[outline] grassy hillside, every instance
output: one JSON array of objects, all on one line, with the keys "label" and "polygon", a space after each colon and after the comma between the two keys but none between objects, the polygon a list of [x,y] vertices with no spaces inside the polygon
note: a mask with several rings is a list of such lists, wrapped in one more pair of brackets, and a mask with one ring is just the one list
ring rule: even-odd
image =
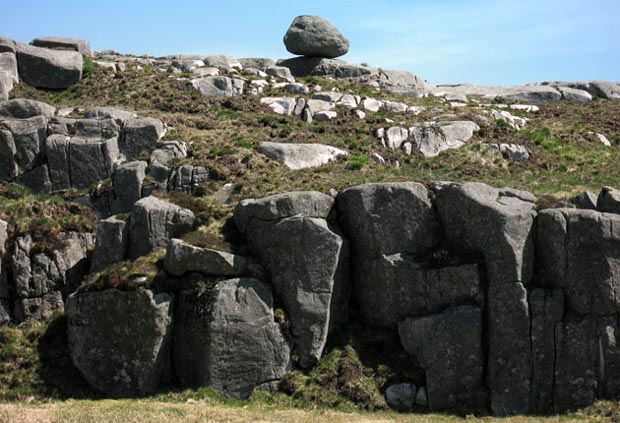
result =
[{"label": "grassy hillside", "polygon": [[[279,116],[260,103],[259,97],[247,95],[224,99],[205,98],[192,88],[187,74],[162,73],[149,66],[130,66],[124,73],[111,73],[96,67],[78,84],[63,92],[48,92],[19,85],[11,96],[37,99],[61,107],[117,106],[138,111],[141,115],[159,118],[172,127],[165,139],[178,139],[191,143],[190,154],[183,162],[206,166],[217,180],[205,187],[207,193],[217,189],[226,181],[241,185],[240,197],[245,198],[298,189],[326,191],[333,187],[338,190],[364,182],[412,180],[424,181],[441,180],[483,181],[496,186],[507,186],[529,190],[537,194],[551,194],[565,198],[585,190],[599,191],[601,186],[617,184],[619,171],[616,165],[620,157],[620,102],[597,99],[589,103],[573,103],[563,102],[542,106],[539,113],[511,111],[514,115],[530,118],[528,126],[519,132],[500,121],[484,122],[482,108],[473,106],[454,108],[434,98],[417,99],[372,90],[369,86],[316,78],[301,78],[308,86],[319,84],[324,91],[335,89],[344,92],[426,106],[426,111],[419,115],[379,112],[368,112],[365,119],[357,120],[348,109],[341,108],[335,121],[304,123],[297,117]],[[429,120],[474,120],[482,127],[467,147],[445,152],[434,158],[424,158],[420,153],[407,156],[402,152],[384,150],[373,135],[374,129],[391,125],[377,122],[383,117],[406,125]],[[282,164],[268,159],[256,152],[259,141],[318,142],[345,149],[351,154],[336,163],[314,169],[291,171]],[[501,142],[525,145],[532,153],[530,161],[518,162],[505,159],[480,144]],[[367,158],[374,151],[379,152],[390,164],[398,161],[400,167],[378,165]],[[261,96],[292,95],[284,91],[268,87]],[[613,147],[605,147],[590,132],[605,134]],[[243,77],[250,79],[255,77],[242,73]]]}]

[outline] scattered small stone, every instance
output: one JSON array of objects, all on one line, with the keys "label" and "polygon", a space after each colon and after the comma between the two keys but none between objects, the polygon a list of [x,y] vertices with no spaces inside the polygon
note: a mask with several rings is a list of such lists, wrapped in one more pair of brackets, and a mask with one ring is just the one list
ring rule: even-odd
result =
[{"label": "scattered small stone", "polygon": [[323,122],[330,121],[336,118],[337,116],[337,112],[335,111],[320,111],[313,114],[313,119],[319,122]]},{"label": "scattered small stone", "polygon": [[385,159],[379,154],[375,152],[374,151],[371,155],[371,159],[376,163],[380,165],[385,165],[386,163]]},{"label": "scattered small stone", "polygon": [[352,111],[353,115],[353,116],[360,120],[361,120],[365,119],[366,115],[366,113],[358,109],[356,109]]}]

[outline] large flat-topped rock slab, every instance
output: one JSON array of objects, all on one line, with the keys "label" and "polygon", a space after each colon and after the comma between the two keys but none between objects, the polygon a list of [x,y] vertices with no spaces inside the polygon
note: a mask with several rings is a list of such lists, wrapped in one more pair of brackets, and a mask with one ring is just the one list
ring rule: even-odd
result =
[{"label": "large flat-topped rock slab", "polygon": [[20,79],[25,83],[38,88],[57,89],[65,89],[79,82],[82,77],[83,59],[82,54],[72,51],[66,51],[54,50],[21,44],[18,47],[18,66]]},{"label": "large flat-topped rock slab", "polygon": [[261,142],[258,149],[259,152],[274,160],[282,160],[287,167],[294,170],[316,167],[327,164],[340,156],[347,155],[347,152],[338,148],[326,145],[313,143],[309,144],[280,143],[270,142]]},{"label": "large flat-topped rock slab", "polygon": [[78,52],[85,56],[92,56],[92,53],[89,41],[82,39],[64,37],[50,36],[39,37],[32,40],[30,44],[34,46],[58,50],[69,50]]}]

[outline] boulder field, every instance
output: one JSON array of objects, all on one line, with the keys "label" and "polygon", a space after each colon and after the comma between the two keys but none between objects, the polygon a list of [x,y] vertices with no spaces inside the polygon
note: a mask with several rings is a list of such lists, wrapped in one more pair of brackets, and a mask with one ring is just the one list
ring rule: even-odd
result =
[{"label": "boulder field", "polygon": [[[46,304],[65,303],[73,362],[93,388],[113,397],[150,394],[172,377],[186,387],[210,386],[231,397],[246,398],[256,389],[276,389],[278,381],[291,369],[313,367],[324,353],[328,339],[350,321],[398,335],[403,350],[417,360],[424,373],[423,384],[414,380],[386,388],[387,401],[400,407],[423,406],[438,412],[482,400],[495,415],[562,412],[620,394],[620,343],[617,257],[620,252],[620,217],[609,198],[618,193],[608,188],[601,193],[599,209],[535,209],[536,197],[527,192],[496,188],[480,183],[436,183],[430,188],[415,182],[362,184],[331,196],[316,192],[293,192],[242,201],[234,208],[234,221],[245,242],[241,254],[196,247],[175,238],[190,226],[192,215],[147,196],[136,203],[127,223],[118,218],[102,221],[93,256],[99,256],[109,238],[128,249],[125,255],[134,258],[132,245],[167,249],[158,278],[168,281],[154,288],[128,283],[122,290],[105,288],[71,291],[68,269],[78,266],[93,238],[70,237],[66,253],[50,257],[28,251],[28,238],[19,238],[11,252],[13,270],[2,269],[2,281],[21,296],[13,300],[19,305],[35,299]],[[49,291],[50,286],[63,286],[63,290]],[[275,316],[284,313],[286,324]]]}]

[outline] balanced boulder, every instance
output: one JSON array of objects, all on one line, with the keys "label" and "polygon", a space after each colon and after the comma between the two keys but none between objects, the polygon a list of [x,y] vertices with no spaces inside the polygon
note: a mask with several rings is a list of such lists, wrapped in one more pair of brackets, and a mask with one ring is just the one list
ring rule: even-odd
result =
[{"label": "balanced boulder", "polygon": [[284,37],[284,43],[288,51],[294,54],[315,57],[334,58],[342,56],[348,52],[349,46],[349,40],[343,35],[329,22],[325,18],[318,16],[299,16],[294,19]]}]

